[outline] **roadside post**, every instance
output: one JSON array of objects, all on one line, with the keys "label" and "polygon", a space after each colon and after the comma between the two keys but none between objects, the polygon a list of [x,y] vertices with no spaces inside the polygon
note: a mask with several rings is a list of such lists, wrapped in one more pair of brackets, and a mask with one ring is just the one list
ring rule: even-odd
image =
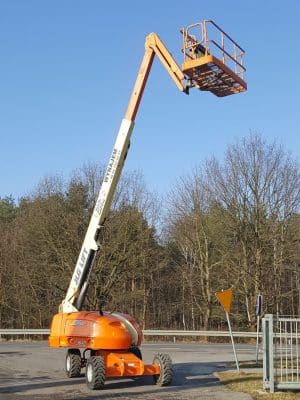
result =
[{"label": "roadside post", "polygon": [[231,289],[226,289],[228,290],[224,290],[215,293],[216,297],[223,307],[225,311],[229,330],[230,335],[236,364],[237,372],[240,372],[238,359],[237,357],[234,340],[229,315],[230,312],[233,295],[233,290]]},{"label": "roadside post", "polygon": [[257,319],[257,326],[256,345],[256,364],[258,364],[259,343],[259,336],[260,322],[260,318],[262,310],[262,295],[260,294],[258,295],[257,296],[255,310],[256,315]]}]

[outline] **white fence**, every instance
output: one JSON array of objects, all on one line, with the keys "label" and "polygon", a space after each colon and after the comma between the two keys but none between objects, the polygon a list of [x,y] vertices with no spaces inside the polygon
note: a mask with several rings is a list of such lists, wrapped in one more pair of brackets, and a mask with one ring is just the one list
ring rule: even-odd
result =
[{"label": "white fence", "polygon": [[266,314],[263,319],[263,347],[264,351],[263,358],[263,385],[264,389],[269,389],[271,393],[280,390],[300,390],[300,318],[275,316],[271,314]]}]

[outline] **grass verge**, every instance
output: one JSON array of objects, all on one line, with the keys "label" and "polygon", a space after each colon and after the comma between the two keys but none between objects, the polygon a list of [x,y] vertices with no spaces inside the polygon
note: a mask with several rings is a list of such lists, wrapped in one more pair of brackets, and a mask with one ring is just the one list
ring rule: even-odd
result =
[{"label": "grass verge", "polygon": [[227,386],[230,390],[238,392],[242,392],[250,394],[254,400],[300,400],[300,392],[293,392],[289,391],[272,393],[267,392],[262,389],[262,373],[257,373],[253,372],[249,373],[243,372],[238,373],[236,372],[220,372],[216,375],[222,383]]}]

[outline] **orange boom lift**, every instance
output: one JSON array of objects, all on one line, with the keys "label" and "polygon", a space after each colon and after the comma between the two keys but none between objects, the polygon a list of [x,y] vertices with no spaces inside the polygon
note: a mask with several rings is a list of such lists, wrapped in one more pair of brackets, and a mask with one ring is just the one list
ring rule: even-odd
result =
[{"label": "orange boom lift", "polygon": [[[142,332],[137,322],[130,315],[97,311],[81,311],[87,290],[89,279],[95,258],[100,246],[99,234],[105,222],[129,147],[134,122],[155,55],[159,58],[180,91],[188,94],[190,89],[196,88],[202,91],[209,91],[217,96],[221,97],[245,91],[247,86],[244,80],[245,69],[243,65],[244,50],[212,21],[206,20],[182,29],[184,62],[181,69],[156,33],[152,33],[146,37],[144,55],[125,115],[122,121],[91,218],[65,299],[61,303],[58,314],[54,315],[51,326],[49,341],[51,347],[68,347],[65,365],[67,375],[72,378],[80,376],[83,367],[86,371],[86,384],[91,389],[102,389],[107,377],[127,377],[152,375],[155,383],[162,386],[170,385],[173,375],[172,362],[168,354],[159,353],[155,355],[152,364],[144,364],[139,346],[142,341]],[[213,36],[209,39],[210,29]]]}]

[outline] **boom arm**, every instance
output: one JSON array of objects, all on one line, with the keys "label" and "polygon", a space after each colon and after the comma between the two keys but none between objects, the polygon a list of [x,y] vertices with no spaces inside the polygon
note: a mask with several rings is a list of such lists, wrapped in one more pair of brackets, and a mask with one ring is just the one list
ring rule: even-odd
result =
[{"label": "boom arm", "polygon": [[134,125],[134,122],[155,55],[160,59],[177,86],[183,92],[188,93],[188,86],[183,73],[161,40],[154,32],[146,37],[145,46],[145,52],[129,102],[128,107],[121,125],[105,174],[84,240],[65,299],[60,306],[60,312],[69,312],[80,311],[87,291],[89,278],[99,245],[99,234],[107,216],[113,197],[124,163],[130,143],[130,139]]}]

